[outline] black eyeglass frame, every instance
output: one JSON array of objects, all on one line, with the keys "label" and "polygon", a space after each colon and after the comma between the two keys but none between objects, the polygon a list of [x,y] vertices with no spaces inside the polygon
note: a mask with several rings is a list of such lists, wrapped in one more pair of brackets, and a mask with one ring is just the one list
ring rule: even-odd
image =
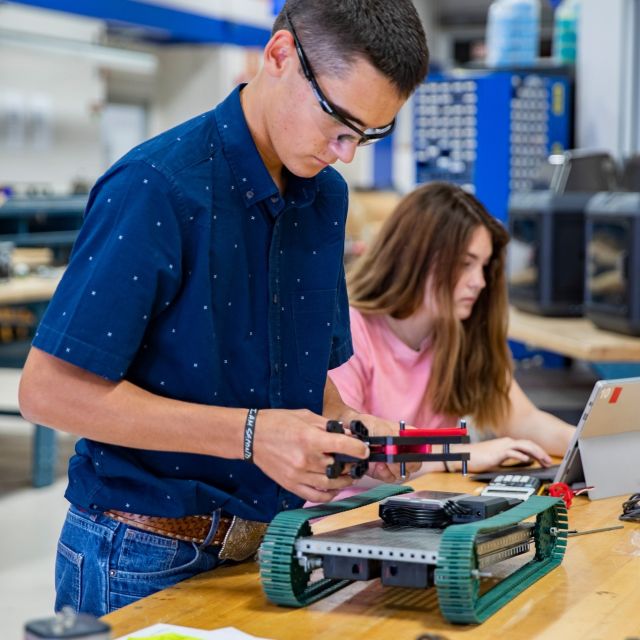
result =
[{"label": "black eyeglass frame", "polygon": [[358,146],[364,146],[375,142],[390,135],[394,130],[396,122],[395,117],[391,123],[382,128],[368,129],[363,131],[350,122],[348,118],[341,113],[326,97],[323,93],[318,84],[307,57],[303,49],[291,20],[286,10],[284,14],[293,37],[296,50],[304,76],[310,84],[315,96],[319,103],[323,111],[342,124],[346,126],[359,135]]}]

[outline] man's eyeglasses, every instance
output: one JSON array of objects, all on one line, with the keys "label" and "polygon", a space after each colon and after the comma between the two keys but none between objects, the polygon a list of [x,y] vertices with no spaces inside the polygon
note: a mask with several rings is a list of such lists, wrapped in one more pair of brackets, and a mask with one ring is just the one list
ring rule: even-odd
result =
[{"label": "man's eyeglasses", "polygon": [[293,37],[298,57],[305,77],[309,82],[316,97],[323,111],[339,122],[353,131],[358,135],[358,146],[361,146],[373,143],[387,136],[394,130],[395,124],[395,119],[389,124],[380,128],[372,128],[364,130],[360,129],[350,122],[348,118],[340,112],[340,110],[330,103],[321,90],[312,71],[310,64],[302,47],[289,16],[286,11],[285,16]]}]

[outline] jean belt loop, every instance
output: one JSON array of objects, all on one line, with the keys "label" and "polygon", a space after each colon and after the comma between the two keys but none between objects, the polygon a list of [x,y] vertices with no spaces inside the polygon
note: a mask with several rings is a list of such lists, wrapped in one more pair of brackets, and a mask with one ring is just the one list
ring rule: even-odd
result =
[{"label": "jean belt loop", "polygon": [[211,542],[218,528],[220,520],[221,514],[222,509],[217,509],[212,512],[212,517],[211,526],[209,531],[205,539],[202,544],[198,545],[200,549],[201,548],[206,548]]}]

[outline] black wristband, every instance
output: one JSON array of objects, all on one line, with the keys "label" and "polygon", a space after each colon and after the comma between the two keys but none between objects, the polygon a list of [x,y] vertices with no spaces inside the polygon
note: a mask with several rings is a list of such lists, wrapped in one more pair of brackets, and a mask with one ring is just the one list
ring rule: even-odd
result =
[{"label": "black wristband", "polygon": [[243,448],[243,459],[248,462],[253,462],[253,447],[255,427],[258,409],[252,408],[249,409],[245,424]]}]

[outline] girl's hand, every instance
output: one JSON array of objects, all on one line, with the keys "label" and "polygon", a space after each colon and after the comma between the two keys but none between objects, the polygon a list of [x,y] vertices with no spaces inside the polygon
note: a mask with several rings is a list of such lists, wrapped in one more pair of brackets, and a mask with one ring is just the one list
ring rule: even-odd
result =
[{"label": "girl's hand", "polygon": [[[467,446],[451,447],[457,451],[467,451],[471,454],[468,466],[469,470],[478,473],[496,467],[508,460],[515,460],[527,463],[534,460],[544,467],[549,466],[552,462],[550,456],[538,445],[530,440],[522,439],[515,439],[508,437],[501,437],[472,444]],[[456,462],[456,467],[460,466]]]}]

